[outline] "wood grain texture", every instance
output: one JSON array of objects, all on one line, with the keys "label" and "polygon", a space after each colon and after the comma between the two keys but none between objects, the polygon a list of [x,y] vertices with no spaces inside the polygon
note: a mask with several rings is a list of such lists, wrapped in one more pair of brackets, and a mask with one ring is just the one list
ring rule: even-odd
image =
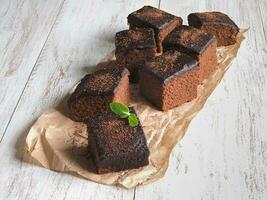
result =
[{"label": "wood grain texture", "polygon": [[2,0],[0,8],[0,61],[0,109],[1,113],[0,118],[0,143],[18,102],[33,68],[46,40],[52,28],[62,4],[63,0],[57,1],[50,0],[44,1],[18,1]]},{"label": "wood grain texture", "polygon": [[78,178],[73,176],[65,175],[47,170],[22,161],[24,155],[22,155],[25,136],[34,120],[43,112],[52,106],[56,106],[73,86],[79,80],[87,73],[108,53],[114,49],[114,36],[117,31],[127,28],[127,22],[126,17],[130,12],[139,8],[145,3],[156,6],[158,5],[158,1],[94,1],[80,1],[66,0],[63,5],[61,10],[35,65],[4,136],[0,146],[0,156],[1,160],[0,171],[0,199],[111,199],[133,199],[134,194],[134,190],[125,190],[113,187],[101,185]]},{"label": "wood grain texture", "polygon": [[[4,135],[0,147],[0,199],[146,199],[224,199],[251,199],[263,200],[267,199],[267,50],[267,0],[230,0],[226,1],[216,0],[204,0],[116,1],[76,1],[72,0],[60,1],[12,1],[2,0],[0,10],[0,114],[0,138]],[[127,14],[143,5],[149,4],[183,17],[186,22],[186,17],[190,12],[210,10],[219,10],[228,14],[241,27],[251,27],[246,34],[247,38],[240,50],[237,58],[225,76],[221,83],[210,97],[202,111],[197,115],[191,123],[187,133],[181,143],[176,146],[171,156],[169,168],[163,179],[151,184],[138,187],[133,190],[123,190],[118,188],[96,184],[77,177],[50,171],[22,161],[25,135],[34,120],[44,111],[52,106],[57,105],[69,90],[84,74],[90,72],[95,64],[109,52],[114,49],[114,33],[127,27],[126,20]]]},{"label": "wood grain texture", "polygon": [[179,2],[179,6],[174,6],[178,1],[165,0],[161,0],[161,8],[181,16],[185,19],[190,12],[210,10],[219,10],[228,14],[234,19],[240,27],[250,27],[246,41],[242,46],[236,60],[225,76],[221,83],[209,98],[204,108],[191,123],[186,136],[173,152],[170,161],[170,166],[165,177],[159,182],[143,187],[138,187],[136,191],[136,199],[174,199],[179,196],[183,199],[267,199],[267,182],[266,178],[267,170],[267,142],[266,127],[267,109],[266,104],[267,100],[266,69],[264,66],[266,62],[266,54],[264,54],[264,45],[266,48],[266,35],[264,32],[263,17],[259,10],[265,10],[263,1],[259,2],[251,1],[201,1],[193,1]]}]

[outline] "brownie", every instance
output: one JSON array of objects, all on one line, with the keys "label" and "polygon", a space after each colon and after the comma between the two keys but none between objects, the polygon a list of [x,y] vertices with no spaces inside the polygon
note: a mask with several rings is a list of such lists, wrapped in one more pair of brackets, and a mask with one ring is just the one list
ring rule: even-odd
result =
[{"label": "brownie", "polygon": [[109,111],[109,103],[113,101],[116,102],[120,102],[126,105],[130,104],[129,103],[129,81],[128,77],[130,72],[125,68],[112,67],[108,67],[97,71],[91,74],[86,75],[81,81],[74,92],[71,96],[68,101],[68,105],[70,113],[70,117],[75,121],[82,122],[86,119],[91,117],[98,113]]},{"label": "brownie", "polygon": [[217,44],[215,36],[211,34],[193,27],[189,26],[182,25],[173,30],[166,38],[163,42],[164,51],[173,50],[177,50],[188,54],[194,57],[199,63],[199,83],[202,83],[204,79],[208,78],[212,73],[215,69],[217,62],[216,48]]},{"label": "brownie", "polygon": [[140,70],[140,83],[139,81],[141,95],[143,96],[150,102],[159,109],[164,111],[181,105],[192,100],[197,97],[198,75],[199,67],[196,59],[186,54],[176,51],[171,50],[166,52],[159,56],[147,62],[145,66]]},{"label": "brownie", "polygon": [[[135,127],[131,127],[128,123],[127,119],[123,119],[118,117],[114,114],[110,112],[104,115],[102,114],[97,115],[93,118],[87,121],[88,143],[90,152],[95,162],[96,166],[97,172],[101,174],[103,173],[114,172],[130,169],[137,168],[144,166],[148,164],[149,151],[144,133],[141,124]],[[136,112],[133,109],[130,110],[134,113]]]},{"label": "brownie", "polygon": [[145,60],[155,56],[157,52],[156,41],[155,43],[154,33],[153,29],[147,28],[149,29],[144,29],[126,30],[116,33],[115,40],[115,46],[116,48],[115,53],[116,57],[117,65],[121,67],[127,67],[130,72],[130,82],[134,83],[138,82],[138,71],[140,67],[144,64]]},{"label": "brownie", "polygon": [[217,46],[226,46],[231,45],[236,43],[237,35],[239,31],[239,29],[237,25],[225,14],[220,12],[204,12],[200,13],[191,13],[188,17],[188,22],[190,26],[193,26],[200,29],[212,34],[216,36],[217,40]]},{"label": "brownie", "polygon": [[182,18],[178,17],[153,7],[149,6],[144,6],[144,7],[128,15],[128,22],[130,26],[130,29],[139,28],[153,28],[155,32],[155,38],[157,45],[157,51],[160,55],[161,54],[163,50],[162,46],[162,42],[165,37],[176,27],[180,25],[182,25]]}]

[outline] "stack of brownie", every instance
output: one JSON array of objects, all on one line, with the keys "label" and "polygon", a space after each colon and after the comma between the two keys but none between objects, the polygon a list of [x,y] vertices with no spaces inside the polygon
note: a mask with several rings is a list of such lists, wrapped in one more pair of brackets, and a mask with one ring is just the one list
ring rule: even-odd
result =
[{"label": "stack of brownie", "polygon": [[[191,13],[188,17],[188,26],[183,24],[183,19],[150,6],[145,6],[128,16],[129,29],[118,32],[115,37],[115,46],[116,66],[106,68],[85,76],[77,87],[68,102],[71,118],[76,121],[87,123],[90,152],[95,161],[98,173],[103,173],[137,168],[148,164],[149,151],[144,133],[141,124],[135,127],[129,126],[125,120],[118,117],[110,111],[109,102],[119,102],[129,106],[129,83],[139,83],[140,93],[144,97],[159,110],[165,111],[181,105],[192,100],[197,97],[197,87],[206,79],[210,77],[216,68],[217,61],[216,50],[217,46],[225,46],[234,44],[239,30],[235,23],[225,14],[218,12]],[[135,114],[134,108],[129,109]]]},{"label": "stack of brownie", "polygon": [[[125,68],[112,66],[97,71],[91,74],[86,75],[81,81],[68,101],[70,116],[74,121],[83,122],[87,124],[88,140],[88,148],[95,162],[97,173],[103,173],[112,172],[136,168],[147,165],[148,163],[149,151],[144,133],[140,121],[138,126],[133,127],[129,125],[127,120],[120,118],[110,111],[109,104],[111,102],[119,102],[129,106],[129,71]],[[130,107],[131,113],[135,113],[134,109]]]}]

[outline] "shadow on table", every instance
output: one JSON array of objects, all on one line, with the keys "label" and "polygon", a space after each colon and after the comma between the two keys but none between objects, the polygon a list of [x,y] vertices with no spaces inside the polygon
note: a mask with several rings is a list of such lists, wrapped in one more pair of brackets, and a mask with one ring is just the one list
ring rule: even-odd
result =
[{"label": "shadow on table", "polygon": [[[94,164],[93,160],[91,156],[88,152],[88,145],[83,145],[73,145],[71,148],[64,150],[64,156],[65,156],[72,162],[71,164],[78,167],[83,170],[86,171],[93,173],[96,173],[96,168]],[[30,124],[23,132],[17,140],[16,144],[15,145],[16,152],[15,156],[18,160],[31,164],[41,167],[43,167],[40,163],[29,155],[29,153],[25,147],[26,147],[26,139],[27,135],[31,128]],[[69,174],[85,179],[78,174],[73,172],[62,172]],[[45,145],[48,149],[46,149],[45,153],[48,153],[53,150],[48,148],[51,146],[49,144]],[[60,171],[55,169],[50,169],[54,171]],[[44,143],[48,141],[43,140]],[[81,170],[76,170],[79,171]]]},{"label": "shadow on table", "polygon": [[[93,173],[96,173],[96,168],[90,154],[88,154],[88,145],[82,146],[77,145],[73,145],[73,147],[69,149],[64,150],[63,154],[72,162],[71,165],[77,167],[82,170]],[[42,167],[40,163],[30,156],[25,147],[26,147],[26,139],[27,135],[35,121],[34,121],[28,125],[17,140],[15,147],[16,149],[16,158],[19,160],[32,164]],[[68,117],[69,117],[67,102],[71,94],[69,91],[62,99],[59,104],[55,106],[56,109],[64,115]],[[114,60],[110,61],[100,62],[97,66],[92,69],[92,72],[107,67],[114,67],[116,64]],[[77,173],[73,172],[63,172],[65,173],[80,177]],[[46,153],[53,150],[46,149]],[[73,92],[75,88],[75,85],[74,87],[71,91]],[[47,148],[51,145],[46,145]],[[56,171],[58,170],[53,170]],[[81,170],[76,170],[79,171]]]}]

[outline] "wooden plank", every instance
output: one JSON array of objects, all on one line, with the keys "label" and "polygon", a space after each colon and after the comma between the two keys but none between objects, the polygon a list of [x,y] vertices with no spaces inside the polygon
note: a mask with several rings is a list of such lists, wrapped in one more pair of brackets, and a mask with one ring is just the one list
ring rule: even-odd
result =
[{"label": "wooden plank", "polygon": [[211,95],[202,111],[195,117],[190,126],[184,139],[175,148],[171,156],[169,168],[164,178],[157,182],[141,187],[137,187],[135,197],[137,199],[240,199],[267,199],[267,182],[266,178],[267,172],[267,137],[266,133],[267,105],[267,85],[266,80],[267,76],[266,65],[266,52],[264,53],[266,46],[266,33],[263,26],[266,17],[262,19],[261,13],[266,13],[266,1],[260,1],[259,5],[253,1],[205,1],[198,1],[190,0],[186,1],[166,0],[161,0],[161,8],[165,10],[181,16],[185,19],[190,12],[210,10],[219,10],[228,14],[235,20],[240,27],[250,27],[246,41],[242,46],[236,60],[225,76],[221,83]]},{"label": "wooden plank", "polygon": [[264,67],[267,68],[267,11],[267,2],[264,0],[258,0],[257,3],[259,9],[260,21],[262,25],[262,30],[264,37],[264,39],[259,41],[262,43],[260,43],[261,47],[260,48],[262,51],[259,52],[263,54],[259,57],[263,58]]},{"label": "wooden plank", "polygon": [[[26,134],[34,120],[43,112],[49,108],[58,104],[66,94],[80,78],[90,71],[107,53],[114,49],[114,36],[117,31],[127,28],[126,16],[132,11],[141,7],[145,4],[143,3],[158,6],[158,1],[151,0],[147,1],[88,1],[84,0],[79,2],[72,0],[66,0],[50,35],[38,59],[23,93],[0,146],[0,156],[1,160],[0,171],[0,199],[132,199],[134,195],[134,190],[125,190],[113,187],[101,185],[72,176],[54,172],[20,161],[24,158],[22,152]],[[53,3],[49,6],[53,7]]]},{"label": "wooden plank", "polygon": [[[44,1],[13,1],[6,0],[1,1],[0,14],[1,19],[0,22],[0,70],[0,128],[0,142],[14,111],[18,101],[22,93],[26,83],[38,57],[49,34],[62,4],[63,0],[57,1],[50,0]],[[52,2],[55,2],[52,7]]]}]

